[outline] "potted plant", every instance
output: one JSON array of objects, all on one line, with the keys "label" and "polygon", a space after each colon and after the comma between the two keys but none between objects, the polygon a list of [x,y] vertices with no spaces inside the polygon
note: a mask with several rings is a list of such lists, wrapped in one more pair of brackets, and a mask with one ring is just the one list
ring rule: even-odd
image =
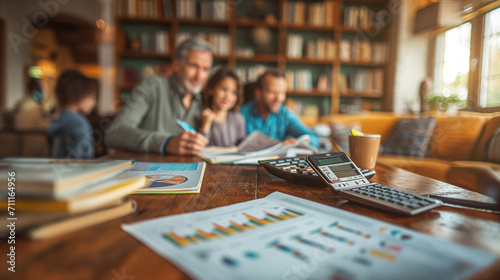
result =
[{"label": "potted plant", "polygon": [[436,95],[428,95],[428,96],[426,101],[431,111],[436,110],[445,111],[449,114],[456,114],[460,108],[464,107],[465,101],[459,98],[458,94],[452,94],[448,96]]}]

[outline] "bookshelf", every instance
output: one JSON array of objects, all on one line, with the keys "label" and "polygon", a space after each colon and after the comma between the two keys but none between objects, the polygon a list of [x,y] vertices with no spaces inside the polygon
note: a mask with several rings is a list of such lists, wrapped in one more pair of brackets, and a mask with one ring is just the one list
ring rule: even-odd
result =
[{"label": "bookshelf", "polygon": [[[387,15],[389,0],[337,0],[315,1],[280,0],[254,1],[224,0],[215,1],[193,0],[115,0],[117,39],[116,45],[118,77],[117,99],[123,100],[145,72],[158,71],[168,73],[177,42],[183,38],[197,34],[206,39],[215,47],[214,66],[226,66],[236,70],[244,82],[251,82],[267,67],[277,68],[287,74],[289,87],[287,94],[287,103],[309,124],[317,123],[321,118],[334,114],[355,112],[361,110],[392,110],[392,58],[388,54],[392,49],[394,27],[388,19],[379,15]],[[145,33],[150,35],[136,35]]]}]

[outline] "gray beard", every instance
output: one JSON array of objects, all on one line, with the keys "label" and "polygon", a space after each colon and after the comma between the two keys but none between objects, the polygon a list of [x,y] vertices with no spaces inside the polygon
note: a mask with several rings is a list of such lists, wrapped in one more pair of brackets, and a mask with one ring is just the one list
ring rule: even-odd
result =
[{"label": "gray beard", "polygon": [[194,88],[188,84],[187,80],[185,80],[181,82],[187,92],[192,93],[194,95],[199,95],[203,87],[203,85],[198,86],[200,87]]}]

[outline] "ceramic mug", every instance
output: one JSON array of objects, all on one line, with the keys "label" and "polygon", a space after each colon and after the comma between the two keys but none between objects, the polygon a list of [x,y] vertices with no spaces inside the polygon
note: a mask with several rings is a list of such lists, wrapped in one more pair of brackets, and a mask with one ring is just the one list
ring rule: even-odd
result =
[{"label": "ceramic mug", "polygon": [[368,169],[373,170],[375,167],[379,150],[381,136],[378,134],[365,134],[362,136],[357,136],[349,135],[349,147],[350,157],[353,162],[361,169]]}]

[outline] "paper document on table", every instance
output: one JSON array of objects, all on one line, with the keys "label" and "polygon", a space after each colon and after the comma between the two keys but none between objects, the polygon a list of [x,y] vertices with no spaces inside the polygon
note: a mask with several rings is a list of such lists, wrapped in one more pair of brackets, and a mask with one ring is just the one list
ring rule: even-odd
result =
[{"label": "paper document on table", "polygon": [[292,149],[302,149],[299,151],[309,151],[309,154],[318,152],[317,149],[309,145],[310,135],[304,135],[298,138],[297,138],[295,142],[284,146],[280,141],[269,137],[259,132],[252,132],[237,148],[233,147],[228,148],[222,147],[208,147],[204,150],[198,153],[197,156],[210,163],[217,164],[253,164],[258,165],[258,161],[261,160],[283,157]]},{"label": "paper document on table", "polygon": [[264,134],[258,131],[254,131],[243,140],[238,146],[238,151],[241,152],[247,152],[256,151],[264,149],[271,147],[280,143],[281,142]]},{"label": "paper document on table", "polygon": [[289,195],[276,192],[264,198],[198,212],[162,217],[127,225],[121,225],[123,229],[163,257],[177,265],[193,278],[202,279],[387,279],[460,279],[468,277],[497,260],[496,255],[439,239],[408,229]]}]

